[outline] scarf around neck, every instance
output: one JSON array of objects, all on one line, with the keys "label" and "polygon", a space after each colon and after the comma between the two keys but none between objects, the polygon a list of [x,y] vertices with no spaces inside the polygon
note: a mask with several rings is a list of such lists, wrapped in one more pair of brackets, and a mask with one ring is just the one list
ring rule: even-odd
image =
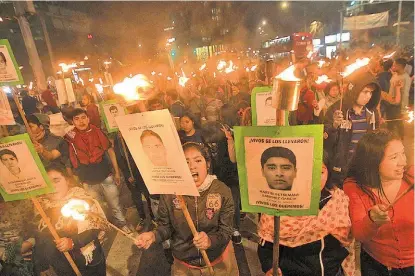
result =
[{"label": "scarf around neck", "polygon": [[206,191],[211,185],[214,180],[217,179],[216,175],[212,175],[208,174],[202,184],[197,188],[199,192],[200,193]]}]

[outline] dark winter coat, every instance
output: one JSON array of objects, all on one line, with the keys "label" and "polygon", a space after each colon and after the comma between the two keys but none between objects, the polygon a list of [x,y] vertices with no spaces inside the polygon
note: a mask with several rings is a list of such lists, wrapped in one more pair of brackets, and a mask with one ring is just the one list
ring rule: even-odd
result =
[{"label": "dark winter coat", "polygon": [[[325,114],[324,125],[324,147],[331,155],[331,159],[333,162],[331,165],[333,181],[338,185],[341,186],[344,179],[347,174],[348,167],[351,157],[349,151],[349,147],[351,142],[353,125],[351,123],[351,128],[343,125],[337,128],[333,128],[333,115],[335,111],[340,109],[340,100],[331,106]],[[344,93],[342,109],[344,119],[350,121],[350,113],[352,110],[353,106],[364,87],[372,83],[376,84],[376,88],[372,95],[371,99],[365,107],[368,126],[368,131],[376,130],[379,124],[379,115],[376,108],[380,100],[381,89],[377,81],[373,75],[368,72],[357,71],[352,74],[349,79],[346,80],[348,84],[347,89]]]}]

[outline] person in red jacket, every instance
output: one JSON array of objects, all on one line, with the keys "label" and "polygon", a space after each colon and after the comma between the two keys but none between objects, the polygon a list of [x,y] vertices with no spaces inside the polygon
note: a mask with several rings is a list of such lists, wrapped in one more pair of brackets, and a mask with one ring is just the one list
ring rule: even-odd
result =
[{"label": "person in red jacket", "polygon": [[82,97],[82,101],[81,103],[82,105],[85,109],[89,119],[90,119],[90,123],[99,128],[101,128],[101,121],[98,108],[94,103],[92,96],[88,94],[84,94]]},{"label": "person in red jacket", "polygon": [[356,239],[362,243],[361,260],[361,266],[362,276],[414,276],[414,194],[413,189],[408,190],[414,183],[413,166],[407,168],[405,152],[402,142],[397,135],[385,130],[379,130],[367,134],[359,140],[349,173],[349,177],[344,181],[344,191],[350,197],[349,210],[352,223],[352,232]]}]

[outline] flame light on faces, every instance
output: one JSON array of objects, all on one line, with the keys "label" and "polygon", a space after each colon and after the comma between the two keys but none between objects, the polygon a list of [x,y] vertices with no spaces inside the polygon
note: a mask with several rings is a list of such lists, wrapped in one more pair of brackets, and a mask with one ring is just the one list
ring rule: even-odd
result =
[{"label": "flame light on faces", "polygon": [[348,76],[358,69],[369,64],[370,59],[368,58],[364,58],[362,59],[357,59],[356,62],[347,66],[346,67],[344,72],[340,74],[344,77],[346,77]]},{"label": "flame light on faces", "polygon": [[142,75],[143,74],[140,74],[136,75],[131,78],[125,78],[122,82],[115,84],[113,88],[114,92],[115,93],[121,95],[128,101],[133,101],[138,100],[140,99],[140,95],[138,93],[138,89],[141,88],[145,89],[148,88],[152,87],[146,76]]},{"label": "flame light on faces", "polygon": [[61,212],[64,217],[69,217],[75,220],[80,221],[84,221],[86,218],[87,213],[90,209],[90,208],[89,204],[85,201],[80,199],[72,199],[61,208]]},{"label": "flame light on faces", "polygon": [[301,81],[301,79],[297,78],[294,74],[295,67],[296,66],[292,65],[286,69],[277,76],[274,78],[280,79],[284,81],[293,81],[298,82],[296,81]]},{"label": "flame light on faces", "polygon": [[330,83],[332,80],[327,77],[329,76],[325,75],[320,75],[322,76],[318,76],[317,80],[314,82],[317,84],[322,84],[323,82]]},{"label": "flame light on faces", "polygon": [[182,76],[179,77],[179,85],[183,87],[185,87],[186,84],[189,79],[190,78],[187,78],[182,68]]}]

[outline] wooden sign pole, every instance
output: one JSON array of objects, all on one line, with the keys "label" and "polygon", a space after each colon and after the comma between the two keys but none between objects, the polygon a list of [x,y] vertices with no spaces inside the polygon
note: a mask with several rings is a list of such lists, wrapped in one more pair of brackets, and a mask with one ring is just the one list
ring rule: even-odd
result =
[{"label": "wooden sign pole", "polygon": [[[31,198],[31,199],[35,207],[45,222],[54,239],[55,239],[57,242],[60,238],[56,230],[52,224],[51,224],[50,220],[44,211],[42,207],[36,197]],[[17,92],[15,89],[13,93],[13,98],[15,102],[19,112],[26,127],[27,132],[29,135],[32,141],[35,141],[25,116],[19,101],[17,97]],[[77,276],[81,276],[82,275],[70,254],[67,252],[63,252],[63,253],[65,257],[68,261]]]},{"label": "wooden sign pole", "polygon": [[[280,236],[279,238],[280,226],[280,217],[278,216],[274,216],[274,231],[273,252],[273,276],[278,276],[279,264],[279,244]],[[276,110],[276,125],[279,126],[285,126],[286,124],[286,114],[285,110]]]},{"label": "wooden sign pole", "polygon": [[[192,232],[193,236],[196,236],[198,233],[197,229],[196,229],[193,221],[187,208],[186,204],[182,195],[177,195],[177,197],[180,203],[180,206],[182,210],[188,224]],[[214,276],[214,271],[210,261],[207,254],[205,250],[200,250],[200,251],[205,262],[208,267],[210,275]]]}]

